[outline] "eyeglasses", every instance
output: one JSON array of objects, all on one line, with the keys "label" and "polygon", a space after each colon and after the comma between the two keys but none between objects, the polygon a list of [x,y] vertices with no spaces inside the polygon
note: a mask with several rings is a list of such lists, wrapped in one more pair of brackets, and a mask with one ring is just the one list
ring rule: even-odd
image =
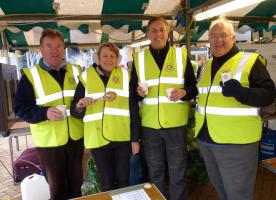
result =
[{"label": "eyeglasses", "polygon": [[213,34],[209,36],[211,40],[219,40],[220,39],[225,40],[229,37],[228,36],[234,35],[232,34],[227,34],[223,33],[225,34]]}]

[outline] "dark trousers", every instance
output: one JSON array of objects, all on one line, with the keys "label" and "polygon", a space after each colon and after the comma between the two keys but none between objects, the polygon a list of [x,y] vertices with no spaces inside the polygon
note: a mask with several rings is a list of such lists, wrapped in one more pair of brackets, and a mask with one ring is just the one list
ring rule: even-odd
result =
[{"label": "dark trousers", "polygon": [[111,142],[111,143],[103,147],[92,149],[91,152],[96,164],[96,166],[99,172],[101,181],[101,191],[106,191],[115,189],[120,188],[127,187],[129,182],[130,166],[130,161],[131,147],[130,142]]},{"label": "dark trousers", "polygon": [[63,200],[77,197],[81,196],[81,187],[83,179],[82,166],[82,161],[84,148],[83,143],[83,139],[75,141],[71,140],[70,139],[66,145],[58,147],[44,148],[37,148],[40,161],[43,170],[46,176],[50,189],[51,195],[51,199],[56,200]]},{"label": "dark trousers", "polygon": [[165,175],[166,169],[166,163],[168,163],[168,169],[170,184],[169,182],[170,194],[170,200],[186,200],[188,197],[186,181],[185,175],[186,171],[187,161],[187,150],[186,133],[186,129],[183,125],[182,127],[171,128],[165,129],[154,129],[143,127],[143,139],[144,151],[146,160],[148,167],[149,178],[157,187],[166,198],[168,198],[166,187]]},{"label": "dark trousers", "polygon": [[258,142],[249,144],[237,144],[221,145],[211,144],[198,140],[199,148],[204,160],[210,180],[216,189],[220,200],[252,200],[254,193],[254,188],[255,180],[257,172],[258,160],[258,150],[259,144]]}]

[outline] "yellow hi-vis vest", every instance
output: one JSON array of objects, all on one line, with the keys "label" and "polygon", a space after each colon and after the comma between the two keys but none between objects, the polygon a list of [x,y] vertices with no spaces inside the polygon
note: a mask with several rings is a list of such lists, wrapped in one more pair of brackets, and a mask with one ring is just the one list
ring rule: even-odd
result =
[{"label": "yellow hi-vis vest", "polygon": [[186,49],[182,48],[176,48],[170,47],[168,52],[161,72],[154,59],[149,49],[134,54],[134,61],[139,83],[148,83],[148,95],[144,97],[143,101],[141,102],[140,109],[140,113],[142,122],[142,126],[156,129],[177,127],[181,126],[186,125],[188,120],[189,104],[188,102],[179,100],[176,102],[170,101],[167,96],[166,91],[167,88],[183,88],[184,82],[184,76],[186,68],[187,56]]},{"label": "yellow hi-vis vest", "polygon": [[109,80],[105,89],[105,86],[100,77],[97,73],[94,67],[89,67],[87,71],[83,73],[83,79],[82,81],[85,87],[85,96],[95,99],[103,97],[105,93],[111,91],[115,92],[117,96],[115,100],[111,102],[105,101],[103,99],[99,99],[93,104],[87,106],[84,118],[83,117],[84,127],[84,144],[87,149],[100,147],[106,145],[112,141],[130,141],[130,125],[129,102],[129,74],[128,70],[120,67],[115,67],[111,73]]},{"label": "yellow hi-vis vest", "polygon": [[253,65],[257,59],[258,55],[254,53],[246,53],[240,52],[227,61],[217,72],[212,83],[211,82],[211,67],[212,59],[208,61],[206,68],[202,72],[200,79],[197,85],[199,93],[198,98],[196,114],[196,119],[195,136],[197,136],[203,125],[205,117],[206,117],[207,124],[210,136],[216,143],[233,144],[243,144],[252,143],[260,140],[261,136],[261,120],[258,114],[260,109],[242,104],[233,97],[224,97],[222,93],[222,89],[219,83],[221,80],[220,76],[222,72],[231,72],[234,79],[238,80],[243,87],[249,87],[249,75]]},{"label": "yellow hi-vis vest", "polygon": [[54,147],[61,146],[67,143],[69,136],[73,140],[78,140],[83,138],[83,125],[82,121],[71,116],[70,115],[70,107],[72,99],[73,98],[78,81],[78,76],[81,75],[81,70],[79,67],[68,64],[66,66],[66,72],[62,89],[59,84],[48,72],[37,65],[35,67],[22,69],[24,73],[33,86],[35,94],[36,100],[36,104],[40,106],[53,107],[60,105],[66,105],[66,116],[63,120],[59,121],[52,121],[48,120],[38,123],[34,124],[30,124],[31,131],[34,141],[35,145],[39,147]]}]

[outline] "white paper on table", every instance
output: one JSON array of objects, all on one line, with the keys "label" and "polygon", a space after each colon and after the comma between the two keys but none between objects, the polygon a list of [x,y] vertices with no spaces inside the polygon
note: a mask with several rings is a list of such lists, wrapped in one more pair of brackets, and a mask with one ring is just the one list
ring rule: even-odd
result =
[{"label": "white paper on table", "polygon": [[133,191],[120,194],[112,196],[112,200],[150,200],[149,196],[147,194],[144,189],[139,189],[134,191]]}]

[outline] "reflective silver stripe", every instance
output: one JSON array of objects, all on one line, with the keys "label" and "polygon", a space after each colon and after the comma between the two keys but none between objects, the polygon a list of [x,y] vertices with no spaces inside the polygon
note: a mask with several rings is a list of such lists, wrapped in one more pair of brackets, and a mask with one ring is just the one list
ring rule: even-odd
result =
[{"label": "reflective silver stripe", "polygon": [[84,95],[87,97],[92,97],[94,99],[100,98],[104,96],[104,92],[99,92],[101,93],[94,93]]},{"label": "reflective silver stripe", "polygon": [[83,121],[83,122],[87,122],[92,121],[101,120],[103,116],[103,115],[102,111],[101,113],[92,114],[86,115],[84,116]]},{"label": "reflective silver stripe", "polygon": [[180,80],[182,78],[183,68],[182,56],[182,52],[181,48],[177,47],[179,48],[174,48],[176,49],[176,53],[177,69],[177,76]]},{"label": "reflective silver stripe", "polygon": [[122,109],[110,108],[105,108],[104,110],[104,114],[112,115],[125,116],[129,116],[130,114],[129,115],[129,110]]},{"label": "reflective silver stripe", "polygon": [[160,96],[159,99],[159,103],[179,103],[184,101],[179,100],[174,102],[175,101],[170,101],[168,97],[166,96]]},{"label": "reflective silver stripe", "polygon": [[45,96],[41,98],[36,99],[36,103],[37,105],[41,105],[47,103],[60,99],[62,99],[62,92],[57,92],[59,93],[55,93],[50,95]]},{"label": "reflective silver stripe", "polygon": [[82,77],[85,83],[86,83],[87,75],[87,71],[83,71],[85,72],[82,72]]},{"label": "reflective silver stripe", "polygon": [[[160,77],[160,83],[165,83],[180,84],[184,84],[183,73],[182,53],[182,49],[180,48],[175,48],[176,52],[177,70],[177,78],[167,77]],[[158,79],[146,80],[145,77],[144,51],[140,51],[138,54],[138,57],[139,73],[141,83],[146,82],[148,83],[148,86],[152,86],[160,84]]]},{"label": "reflective silver stripe", "polygon": [[[255,116],[259,115],[259,109],[257,108],[228,108],[212,107],[208,106],[207,108],[206,106],[206,113],[209,114],[221,115],[232,116]],[[197,109],[198,112],[202,114],[204,114],[204,107],[198,106]]]},{"label": "reflective silver stripe", "polygon": [[144,104],[155,105],[159,103],[179,103],[184,101],[179,100],[175,102],[173,101],[171,101],[167,98],[169,97],[164,96],[160,96],[158,100],[158,98],[144,98],[143,101]]},{"label": "reflective silver stripe", "polygon": [[145,73],[144,58],[144,51],[140,51],[138,54],[138,62],[139,70],[140,80],[142,83],[145,82]]},{"label": "reflective silver stripe", "polygon": [[[86,85],[87,78],[87,71],[82,72],[82,75],[81,75],[84,82]],[[89,95],[87,89],[87,88],[85,85],[85,96],[88,96]]]},{"label": "reflective silver stripe", "polygon": [[[205,94],[209,92],[214,93],[221,93],[222,92],[222,88],[219,86],[213,86],[212,85],[211,90],[210,87],[199,87],[198,90],[199,94]],[[210,89],[210,91],[208,90]]]},{"label": "reflective silver stripe", "polygon": [[38,97],[36,100],[36,104],[39,105],[40,105],[51,102],[56,100],[61,99],[64,97],[62,96],[69,97],[73,97],[75,92],[75,90],[64,90],[63,92],[59,92],[51,94],[46,96],[44,91],[40,77],[38,71],[35,67],[34,67],[30,69],[30,71],[34,80],[34,86],[36,89]]},{"label": "reflective silver stripe", "polygon": [[240,82],[242,74],[243,71],[245,67],[247,62],[251,55],[251,53],[244,53],[244,55],[242,56],[238,66],[234,75],[233,78],[234,79],[238,80]]},{"label": "reflective silver stripe", "polygon": [[42,84],[38,71],[36,67],[32,67],[30,70],[31,73],[34,81],[34,86],[35,86],[38,97],[38,99],[40,99],[44,97],[45,95],[45,94]]},{"label": "reflective silver stripe", "polygon": [[114,92],[119,96],[125,97],[129,97],[129,91],[127,91],[116,89],[110,88],[106,88],[106,92]]},{"label": "reflective silver stripe", "polygon": [[129,78],[128,71],[126,69],[122,68],[119,68],[122,70],[123,76],[123,90],[111,88],[106,88],[106,92],[110,92],[110,91],[114,92],[119,96],[125,97],[129,97]]},{"label": "reflective silver stripe", "polygon": [[183,85],[184,83],[184,79],[180,78],[166,77],[160,77],[160,83],[165,83],[174,84],[178,84]]},{"label": "reflective silver stripe", "polygon": [[158,98],[144,98],[143,101],[144,104],[158,104]]},{"label": "reflective silver stripe", "polygon": [[[110,115],[127,116],[129,116],[129,110],[120,109],[110,108],[105,108],[104,111],[105,114]],[[92,121],[101,120],[103,116],[103,115],[102,111],[101,113],[91,114],[84,116],[83,121],[86,122]]]},{"label": "reflective silver stripe", "polygon": [[[244,55],[242,56],[238,66],[234,75],[233,78],[239,81],[239,83],[242,75],[242,73],[243,72],[245,65],[246,67],[246,64],[251,55],[251,53],[244,53]],[[212,86],[210,90],[211,91],[207,91],[209,90],[209,87],[202,87],[198,88],[199,94],[202,94],[210,92],[213,93],[220,93],[222,92],[222,88],[219,86]],[[204,69],[205,71],[205,68]]]},{"label": "reflective silver stripe", "polygon": [[148,83],[148,86],[154,86],[159,85],[159,79],[153,79],[145,81]]},{"label": "reflective silver stripe", "polygon": [[[129,77],[128,70],[121,67],[121,68],[123,75],[123,87],[124,93],[129,93]],[[129,94],[128,95],[129,97]]]},{"label": "reflective silver stripe", "polygon": [[72,65],[73,73],[76,83],[77,85],[79,81],[78,77],[79,75],[79,73],[78,68],[76,66]]},{"label": "reflective silver stripe", "polygon": [[70,109],[67,109],[66,112],[66,116],[70,116],[71,114],[70,113]]},{"label": "reflective silver stripe", "polygon": [[209,92],[209,87],[199,87],[198,90],[199,95],[200,94],[204,94]]},{"label": "reflective silver stripe", "polygon": [[64,97],[62,96],[67,97],[73,97],[75,92],[75,90],[64,90],[63,93],[62,95],[62,92],[59,92],[55,93],[39,98],[37,98],[36,101],[37,105],[41,105],[47,103],[60,99],[61,99]]},{"label": "reflective silver stripe", "polygon": [[64,96],[67,97],[73,97],[75,92],[75,90],[64,90],[63,93]]},{"label": "reflective silver stripe", "polygon": [[[123,75],[123,90],[111,88],[106,88],[106,92],[114,92],[119,96],[125,97],[129,97],[129,78],[128,71],[125,69],[121,68]],[[87,97],[91,97],[95,99],[95,98],[99,98],[103,97],[105,93],[104,92],[96,93],[92,93],[88,94],[87,88],[86,86],[85,95]]]}]

